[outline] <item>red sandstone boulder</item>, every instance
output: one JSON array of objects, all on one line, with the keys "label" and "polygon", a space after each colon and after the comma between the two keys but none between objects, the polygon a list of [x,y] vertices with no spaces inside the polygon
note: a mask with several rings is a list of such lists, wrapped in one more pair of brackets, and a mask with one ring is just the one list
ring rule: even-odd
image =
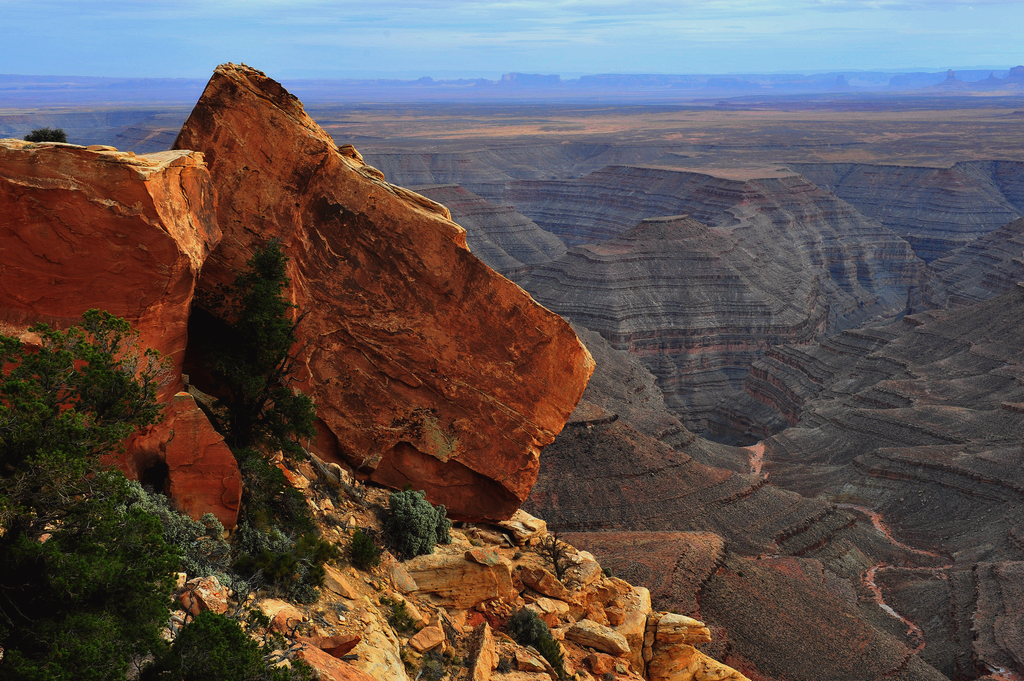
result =
[{"label": "red sandstone boulder", "polygon": [[578,401],[593,368],[593,360],[564,320],[535,303],[522,289],[494,272],[467,250],[465,230],[451,221],[447,208],[383,180],[382,173],[365,165],[353,149],[341,151],[283,87],[257,70],[229,64],[218,67],[176,141],[175,148],[203,151],[218,193],[218,221],[226,236],[204,267],[200,287],[208,291],[231,281],[257,247],[276,236],[290,258],[291,295],[306,315],[298,330],[306,390],[317,404],[319,434],[313,448],[325,459],[344,459],[376,482],[401,489],[408,482],[434,502],[444,503],[454,518],[507,519],[526,497],[537,477],[540,450],[558,434]]},{"label": "red sandstone boulder", "polygon": [[165,413],[165,421],[140,433],[130,443],[128,460],[122,465],[129,477],[141,478],[147,469],[162,462],[167,466],[166,493],[174,500],[181,511],[197,519],[208,512],[213,513],[226,529],[236,528],[242,489],[241,476],[233,455],[222,436],[216,432],[191,395],[182,391],[175,395]]},{"label": "red sandstone boulder", "polygon": [[106,147],[0,140],[0,332],[18,335],[36,321],[63,328],[79,322],[83,311],[95,307],[125,318],[139,331],[142,345],[158,350],[171,359],[170,381],[160,389],[159,398],[169,403],[163,422],[130,438],[125,455],[114,461],[129,477],[140,478],[150,466],[167,464],[167,491],[194,519],[212,511],[227,528],[235,527],[240,493],[240,476],[231,453],[189,396],[171,397],[182,388],[181,369],[186,346],[189,311],[200,268],[222,236],[216,222],[213,189],[201,153],[173,151],[138,156]]}]

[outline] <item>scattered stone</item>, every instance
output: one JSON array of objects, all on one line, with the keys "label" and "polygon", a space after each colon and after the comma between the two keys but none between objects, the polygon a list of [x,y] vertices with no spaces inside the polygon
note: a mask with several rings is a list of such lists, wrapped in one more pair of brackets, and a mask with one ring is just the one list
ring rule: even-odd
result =
[{"label": "scattered stone", "polygon": [[213,576],[191,579],[186,583],[184,591],[179,595],[178,599],[182,606],[192,615],[197,615],[203,611],[211,611],[217,614],[224,614],[227,610],[228,605],[227,601],[229,594],[228,589],[220,584],[217,578]]},{"label": "scattered stone", "polygon": [[569,591],[556,577],[546,570],[542,568],[528,568],[524,567],[519,574],[521,581],[539,593],[552,598],[568,602],[573,600]]},{"label": "scattered stone", "polygon": [[591,648],[617,656],[627,655],[631,650],[624,636],[608,627],[589,620],[585,619],[576,623],[566,631],[566,638],[582,646]]},{"label": "scattered stone", "polygon": [[315,671],[317,678],[321,681],[375,681],[374,677],[360,670],[347,662],[340,660],[329,654],[313,646],[305,646],[296,653],[296,657],[310,665]]},{"label": "scattered stone", "polygon": [[260,609],[271,621],[271,629],[284,634],[289,634],[306,618],[299,610],[289,603],[278,599],[266,599],[257,604]]},{"label": "scattered stone", "polygon": [[296,636],[293,640],[297,643],[303,643],[322,650],[332,656],[340,659],[347,654],[358,645],[361,640],[360,636],[353,634],[345,635],[321,636],[310,637],[304,636]]},{"label": "scattered stone", "polygon": [[358,596],[357,592],[352,588],[348,580],[340,571],[329,565],[325,564],[324,567],[325,573],[324,586],[331,591],[349,600],[356,600]]},{"label": "scattered stone", "polygon": [[599,677],[611,671],[615,668],[616,659],[611,656],[603,653],[594,652],[587,656],[584,661],[587,667],[594,676]]},{"label": "scattered stone", "polygon": [[446,642],[446,636],[442,627],[438,625],[434,625],[425,627],[409,640],[409,646],[415,651],[419,653],[423,653],[433,649]]},{"label": "scattered stone", "polygon": [[502,563],[509,564],[509,561],[502,556],[499,551],[493,548],[474,548],[465,552],[465,559],[487,566],[493,566]]},{"label": "scattered stone", "polygon": [[406,568],[418,586],[418,592],[433,594],[442,605],[459,609],[468,609],[486,601],[497,599],[512,600],[518,595],[513,588],[509,566],[504,563],[488,566],[468,561],[461,555],[432,554],[417,557],[405,562]]},{"label": "scattered stone", "polygon": [[491,629],[487,622],[483,622],[474,629],[470,645],[470,652],[467,666],[470,671],[469,681],[490,681],[492,672],[497,666],[499,659]]},{"label": "scattered stone", "polygon": [[515,513],[507,520],[495,523],[500,527],[511,532],[517,544],[523,546],[532,539],[547,534],[547,524],[544,520],[535,517],[526,512],[521,509],[517,509]]}]

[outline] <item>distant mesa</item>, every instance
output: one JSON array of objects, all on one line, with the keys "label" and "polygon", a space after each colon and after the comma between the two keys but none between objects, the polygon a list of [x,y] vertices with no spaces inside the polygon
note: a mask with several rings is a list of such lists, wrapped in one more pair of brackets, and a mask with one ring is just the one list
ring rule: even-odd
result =
[{"label": "distant mesa", "polygon": [[560,85],[562,81],[559,75],[525,74],[521,73],[511,72],[503,75],[498,83],[503,86],[509,86],[539,88],[547,88]]}]

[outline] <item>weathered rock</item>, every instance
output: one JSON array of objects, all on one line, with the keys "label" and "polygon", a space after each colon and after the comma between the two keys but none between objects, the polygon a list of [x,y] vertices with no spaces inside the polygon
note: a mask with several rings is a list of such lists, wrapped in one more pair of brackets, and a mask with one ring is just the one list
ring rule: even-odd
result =
[{"label": "weathered rock", "polygon": [[438,625],[426,626],[410,639],[409,644],[414,651],[421,653],[431,650],[443,644],[446,640],[446,636],[442,627]]},{"label": "weathered rock", "polygon": [[401,594],[408,594],[417,590],[418,586],[401,561],[397,559],[389,552],[384,552],[381,561],[383,567],[389,575],[394,586]]},{"label": "weathered rock", "polygon": [[572,601],[572,595],[568,590],[556,577],[546,570],[538,567],[534,568],[525,567],[520,571],[519,575],[523,583],[542,594],[558,600],[568,601]]},{"label": "weathered rock", "polygon": [[289,635],[305,618],[301,612],[288,602],[278,599],[266,599],[259,602],[258,607],[271,621],[271,627],[276,631]]},{"label": "weathered rock", "polygon": [[360,635],[350,634],[345,635],[321,636],[296,636],[293,640],[297,643],[303,643],[323,651],[336,658],[341,658],[357,646],[361,640]]},{"label": "weathered rock", "polygon": [[517,594],[512,585],[511,571],[504,561],[491,566],[469,561],[459,555],[432,554],[417,557],[406,562],[406,568],[418,586],[418,592],[433,595],[441,604],[460,609],[467,609],[486,601],[496,599],[513,600]]},{"label": "weathered rock", "polygon": [[373,623],[363,631],[362,639],[352,653],[359,657],[351,663],[377,681],[410,681],[401,658],[401,645],[391,628],[385,623]]},{"label": "weathered rock", "polygon": [[326,564],[324,566],[325,573],[324,586],[331,591],[349,600],[355,600],[358,596],[357,592],[353,589],[347,578],[338,569]]},{"label": "weathered rock", "polygon": [[583,619],[568,629],[566,633],[566,638],[582,646],[591,648],[617,656],[622,656],[630,653],[630,647],[625,638],[620,634],[610,628],[587,619]]},{"label": "weathered rock", "polygon": [[541,656],[517,648],[514,653],[516,666],[519,671],[534,673],[542,673],[547,677],[547,668],[539,658]]},{"label": "weathered rock", "polygon": [[682,615],[667,613],[659,617],[655,643],[668,645],[682,643],[693,645],[711,641],[710,631],[703,623],[695,619]]},{"label": "weathered rock", "polygon": [[217,614],[226,613],[228,605],[227,601],[229,594],[228,589],[220,584],[216,577],[209,577],[195,578],[187,582],[184,591],[177,597],[180,603],[192,616],[204,611],[211,611]]},{"label": "weathered rock", "polygon": [[204,151],[219,194],[218,217],[227,237],[205,266],[201,286],[206,291],[230,280],[264,239],[279,237],[288,256],[292,298],[306,314],[298,330],[304,386],[317,404],[319,420],[316,450],[326,458],[343,457],[379,483],[399,488],[412,481],[433,502],[444,503],[453,518],[508,519],[535,482],[540,449],[551,442],[576,404],[593,368],[592,359],[565,322],[533,302],[522,290],[488,268],[465,248],[465,231],[449,219],[448,210],[420,196],[361,172],[361,163],[339,152],[330,136],[308,117],[296,99],[259,71],[229,64],[218,67],[174,146]]},{"label": "weathered rock", "polygon": [[130,477],[143,478],[147,469],[163,464],[167,467],[164,491],[174,500],[180,510],[197,519],[208,512],[213,513],[226,529],[235,529],[241,500],[242,482],[235,458],[221,435],[215,431],[207,418],[190,394],[181,392],[173,396],[165,413],[165,422],[139,432],[130,442],[124,468]]},{"label": "weathered rock", "polygon": [[[166,402],[183,387],[181,369],[186,347],[189,311],[201,267],[221,237],[214,207],[214,191],[201,153],[170,151],[140,156],[106,147],[87,148],[71,145],[4,140],[0,142],[0,209],[5,227],[0,234],[0,332],[18,335],[36,321],[64,328],[78,322],[85,309],[99,308],[125,318],[139,332],[141,346],[156,349],[170,358],[169,381],[159,389],[158,398]],[[205,418],[193,405],[182,405],[175,397],[163,422],[130,439],[125,454],[112,460],[131,478],[140,479],[151,466],[168,464],[172,497],[194,518],[212,511],[228,529],[235,526],[240,488],[237,466]],[[165,451],[175,459],[165,462]],[[182,442],[173,444],[175,433]]]},{"label": "weathered rock", "polygon": [[534,538],[547,534],[547,524],[544,520],[536,518],[525,511],[521,509],[517,509],[513,515],[508,519],[497,523],[499,527],[511,532],[517,544],[521,546],[525,544]]},{"label": "weathered rock", "polygon": [[470,671],[469,681],[490,681],[493,670],[497,667],[499,658],[492,633],[488,622],[483,622],[474,629],[467,667]]},{"label": "weathered rock", "polygon": [[570,605],[562,601],[548,598],[540,598],[525,607],[535,612],[549,627],[553,627],[557,626],[568,617],[570,610]]},{"label": "weathered rock", "polygon": [[201,153],[173,151],[137,156],[131,152],[88,149],[72,145],[2,140],[0,144],[0,207],[5,227],[0,237],[4,255],[0,267],[0,319],[8,329],[22,328],[39,321],[63,328],[78,322],[85,309],[99,308],[125,318],[139,331],[141,343],[172,358],[171,382],[160,393],[166,397],[181,389],[180,370],[186,346],[189,308],[200,269],[222,235],[216,221],[213,188]]},{"label": "weathered rock", "polygon": [[654,657],[648,667],[647,677],[649,681],[748,681],[744,675],[734,669],[711,658],[689,645],[679,644],[664,649],[656,647]]},{"label": "weathered rock", "polygon": [[310,665],[315,671],[319,680],[326,681],[375,681],[375,677],[371,676],[352,665],[333,656],[314,646],[305,646],[297,652],[296,657]]}]

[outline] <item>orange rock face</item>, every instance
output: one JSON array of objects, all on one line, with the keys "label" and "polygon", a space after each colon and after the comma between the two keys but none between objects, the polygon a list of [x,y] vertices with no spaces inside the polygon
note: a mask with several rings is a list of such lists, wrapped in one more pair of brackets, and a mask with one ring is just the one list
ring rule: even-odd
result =
[{"label": "orange rock face", "polygon": [[350,148],[340,151],[328,134],[306,115],[300,103],[277,83],[256,70],[228,64],[217,69],[174,145],[204,152],[218,194],[218,221],[226,236],[204,267],[200,287],[209,290],[231,281],[256,248],[276,236],[288,254],[293,299],[307,315],[299,329],[305,383],[301,387],[316,401],[319,420],[315,448],[324,458],[344,459],[378,483],[400,488],[409,482],[435,503],[444,503],[453,517],[469,519],[505,519],[516,510],[536,480],[540,451],[561,429],[578,400],[593,368],[593,361],[567,324],[477,259],[465,247],[465,231],[450,220],[447,208],[387,182]]},{"label": "orange rock face", "polygon": [[140,332],[142,343],[171,357],[174,381],[162,391],[168,397],[181,389],[180,369],[187,341],[187,324],[193,291],[201,265],[222,236],[216,222],[212,189],[201,154],[173,151],[138,156],[110,148],[0,140],[0,214],[3,226],[0,243],[0,320],[11,332],[41,321],[64,328],[80,321],[82,312],[91,308],[103,309],[128,320]]},{"label": "orange rock face", "polygon": [[159,399],[170,403],[162,423],[132,437],[125,456],[114,462],[130,477],[139,478],[154,464],[167,464],[168,492],[196,519],[211,510],[227,528],[236,524],[240,491],[239,474],[232,455],[190,396],[171,398],[182,387],[181,368],[186,346],[189,309],[201,266],[222,235],[216,223],[213,189],[201,153],[174,151],[139,156],[110,148],[0,140],[0,332],[17,335],[36,321],[62,328],[78,323],[85,309],[100,308],[127,319],[140,333],[142,345],[157,349],[172,360],[171,381],[160,389]]},{"label": "orange rock face", "polygon": [[167,467],[166,492],[176,503],[181,511],[197,519],[208,512],[213,513],[226,529],[233,529],[237,524],[242,489],[241,476],[232,453],[221,435],[216,432],[191,395],[183,392],[175,395],[165,414],[164,422],[137,435],[129,445],[127,461],[122,465],[129,477],[142,478],[147,469],[162,461]]}]

